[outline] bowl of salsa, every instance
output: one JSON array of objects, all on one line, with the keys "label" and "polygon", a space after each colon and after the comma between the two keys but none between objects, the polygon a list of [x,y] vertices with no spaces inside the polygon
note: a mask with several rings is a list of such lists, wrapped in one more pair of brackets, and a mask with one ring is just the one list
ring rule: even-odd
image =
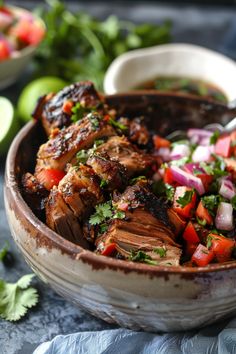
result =
[{"label": "bowl of salsa", "polygon": [[169,44],[137,50],[126,53],[115,59],[108,69],[104,81],[104,89],[107,94],[144,89],[165,92],[174,92],[174,93],[201,97],[222,103],[226,103],[235,99],[236,85],[236,65],[234,61],[219,53],[202,47],[188,44]]}]

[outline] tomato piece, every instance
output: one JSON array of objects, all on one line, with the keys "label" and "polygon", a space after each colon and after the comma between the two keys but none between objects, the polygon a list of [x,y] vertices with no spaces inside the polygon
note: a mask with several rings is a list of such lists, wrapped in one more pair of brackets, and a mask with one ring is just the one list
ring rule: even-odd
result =
[{"label": "tomato piece", "polygon": [[32,23],[30,20],[26,19],[22,18],[24,19],[19,20],[11,30],[10,33],[26,45],[37,45],[43,39],[45,32],[44,28],[39,24],[34,21]]},{"label": "tomato piece", "polygon": [[207,208],[205,208],[202,201],[200,201],[197,208],[196,213],[196,215],[201,221],[205,221],[207,223],[205,224],[212,225],[213,223],[213,219],[209,212],[208,212]]},{"label": "tomato piece", "polygon": [[165,167],[163,178],[164,183],[166,183],[175,187],[180,185],[179,184],[179,183],[175,181],[175,178],[174,178],[172,170],[168,167],[166,169]]},{"label": "tomato piece", "polygon": [[212,175],[202,174],[197,174],[197,177],[201,179],[205,190],[206,192],[208,191],[210,186],[213,181],[213,177]]},{"label": "tomato piece", "polygon": [[101,253],[101,255],[107,256],[111,256],[114,251],[116,251],[116,245],[115,243],[111,243],[107,245]]},{"label": "tomato piece", "polygon": [[203,267],[208,265],[214,258],[214,252],[203,245],[201,244],[199,244],[192,256],[191,261],[198,266]]},{"label": "tomato piece", "polygon": [[12,16],[12,13],[10,9],[4,6],[0,6],[0,12],[5,14],[8,15]]},{"label": "tomato piece", "polygon": [[227,136],[223,136],[218,139],[215,145],[215,154],[219,155],[223,157],[228,157],[230,156],[231,148],[231,138],[228,134]]},{"label": "tomato piece", "polygon": [[220,263],[226,262],[230,260],[231,259],[232,251],[235,246],[235,240],[230,239],[220,235],[214,234],[209,234],[208,239],[211,244],[210,248],[213,252],[217,261]]},{"label": "tomato piece", "polygon": [[200,243],[200,240],[198,235],[192,223],[193,222],[188,222],[188,223],[184,231],[183,236],[183,237],[187,242],[192,243]]},{"label": "tomato piece", "polygon": [[44,169],[37,174],[37,178],[41,185],[42,184],[47,190],[51,190],[51,189],[54,185],[57,186],[62,178],[65,176],[65,172],[57,169]]},{"label": "tomato piece", "polygon": [[174,196],[173,209],[181,216],[185,218],[189,218],[192,216],[192,212],[195,207],[196,203],[197,196],[195,192],[194,191],[191,200],[187,205],[183,207],[179,204],[177,200],[181,197],[183,197],[187,191],[192,191],[192,189],[188,187],[182,186],[176,187],[176,188]]},{"label": "tomato piece", "polygon": [[196,250],[199,244],[200,243],[194,243],[186,242],[185,247],[185,253],[187,257],[191,258],[193,254]]},{"label": "tomato piece", "polygon": [[10,47],[8,43],[5,39],[0,39],[0,61],[5,60],[10,57]]},{"label": "tomato piece", "polygon": [[171,144],[170,141],[157,135],[154,135],[153,138],[153,142],[156,149],[163,148],[163,147],[165,148],[169,148]]},{"label": "tomato piece", "polygon": [[70,115],[71,115],[72,111],[71,111],[74,105],[74,103],[72,101],[68,100],[66,100],[63,104],[62,111],[67,114]]}]

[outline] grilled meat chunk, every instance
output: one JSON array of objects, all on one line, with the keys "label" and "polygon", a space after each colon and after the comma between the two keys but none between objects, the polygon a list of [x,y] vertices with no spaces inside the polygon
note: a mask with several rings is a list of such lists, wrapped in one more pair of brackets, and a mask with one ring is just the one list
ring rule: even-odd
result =
[{"label": "grilled meat chunk", "polygon": [[[175,235],[171,224],[169,220],[167,210],[161,201],[153,194],[149,190],[146,186],[139,184],[133,186],[129,186],[121,196],[114,201],[114,205],[119,209],[123,210],[126,205],[126,219],[115,219],[111,221],[107,232],[105,233],[96,240],[97,251],[101,250],[105,246],[112,242],[116,244],[117,251],[125,258],[129,258],[132,252],[143,251],[152,257],[152,259],[158,260],[158,264],[166,264],[179,265],[181,253],[180,247],[175,241]],[[164,248],[164,256],[156,251],[159,248]]]},{"label": "grilled meat chunk", "polygon": [[58,190],[61,194],[64,200],[68,205],[71,209],[76,217],[81,218],[88,216],[94,206],[98,203],[103,202],[103,196],[100,188],[98,179],[93,170],[89,167],[84,165],[80,165],[79,167],[71,167],[66,175],[60,182],[58,186]]},{"label": "grilled meat chunk", "polygon": [[71,112],[67,110],[63,109],[63,104],[64,105],[66,101],[70,101],[72,105],[80,103],[82,107],[89,108],[98,109],[100,105],[102,108],[102,101],[94,87],[94,85],[89,81],[83,81],[85,82],[76,83],[66,87],[57,94],[52,94],[49,96],[43,96],[39,101],[33,114],[34,118],[42,121],[42,124],[48,136],[55,127],[60,129],[67,126],[71,125]]},{"label": "grilled meat chunk", "polygon": [[118,162],[119,161],[111,160],[106,153],[101,154],[97,153],[98,154],[93,154],[89,157],[87,161],[87,165],[91,166],[96,174],[100,177],[101,181],[100,186],[105,188],[106,190],[111,191],[115,189],[120,190],[124,189],[128,181],[127,175],[125,167]]},{"label": "grilled meat chunk", "polygon": [[130,141],[138,145],[142,146],[146,146],[150,140],[150,134],[142,118],[136,118],[131,120],[127,118],[120,118],[118,122],[126,126],[127,126],[128,130],[127,131],[127,135]]},{"label": "grilled meat chunk", "polygon": [[82,230],[79,223],[77,218],[65,202],[61,194],[58,190],[56,186],[54,186],[50,193],[48,201],[46,205],[46,222],[48,226],[59,234],[66,239],[79,245],[84,248],[88,248],[89,246],[87,240],[83,236]]},{"label": "grilled meat chunk", "polygon": [[37,215],[41,215],[41,210],[42,212],[45,208],[45,207],[49,193],[44,187],[42,184],[41,185],[35,176],[34,176],[30,173],[25,173],[22,178],[23,196],[27,203],[31,208]]},{"label": "grilled meat chunk", "polygon": [[90,148],[93,144],[95,140],[104,137],[108,137],[114,135],[115,133],[114,129],[107,123],[106,123],[98,113],[91,113],[78,122],[60,131],[46,143],[40,147],[37,157],[36,172],[37,172],[45,168],[51,168],[63,170],[68,162],[70,161],[79,150]]},{"label": "grilled meat chunk", "polygon": [[121,137],[117,136],[113,136],[107,140],[107,142],[101,145],[97,148],[97,152],[102,153],[107,153],[111,159],[116,159],[122,165],[126,168],[128,176],[129,177],[150,171],[151,167],[155,164],[154,158],[150,155],[145,154],[131,143],[130,143],[126,137],[122,136]]}]

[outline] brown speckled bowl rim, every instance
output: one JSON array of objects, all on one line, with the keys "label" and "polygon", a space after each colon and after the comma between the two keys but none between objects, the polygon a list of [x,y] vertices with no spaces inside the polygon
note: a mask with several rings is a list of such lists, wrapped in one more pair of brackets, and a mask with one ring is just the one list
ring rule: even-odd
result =
[{"label": "brown speckled bowl rim", "polygon": [[[120,260],[95,254],[94,252],[85,249],[67,240],[52,230],[36,217],[30,208],[23,199],[15,173],[15,163],[18,150],[21,143],[37,122],[31,121],[24,126],[19,132],[14,139],[9,150],[6,162],[5,177],[5,187],[10,188],[12,196],[17,205],[20,205],[22,213],[27,221],[47,238],[56,248],[60,249],[62,253],[65,253],[76,260],[76,258],[92,266],[96,270],[108,268],[114,270],[121,270],[125,273],[134,272],[150,275],[151,277],[156,276],[172,274],[176,274],[194,276],[194,274],[203,275],[207,273],[214,273],[219,271],[223,271],[236,268],[236,261],[234,261],[222,264],[213,264],[207,267],[194,267],[172,266],[153,266],[142,263],[137,263]],[[116,94],[110,96],[125,96],[138,94],[131,92],[133,93]],[[172,95],[168,94],[168,96],[177,96],[174,94]]]}]

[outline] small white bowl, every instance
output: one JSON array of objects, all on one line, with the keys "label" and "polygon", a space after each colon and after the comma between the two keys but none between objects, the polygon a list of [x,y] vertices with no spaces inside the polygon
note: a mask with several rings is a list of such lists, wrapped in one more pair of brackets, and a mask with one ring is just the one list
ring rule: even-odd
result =
[{"label": "small white bowl", "polygon": [[106,94],[112,94],[120,92],[126,92],[133,89],[146,81],[151,80],[159,76],[170,77],[184,77],[203,80],[212,84],[221,89],[228,99],[230,101],[236,98],[236,63],[224,55],[202,47],[188,44],[168,44],[166,45],[161,45],[144,49],[134,50],[126,53],[115,59],[107,70],[104,81],[104,90]]},{"label": "small white bowl", "polygon": [[[6,60],[0,61],[0,89],[5,88],[16,82],[18,78],[26,68],[29,62],[35,53],[38,46],[30,45],[19,51],[19,54]],[[12,6],[8,6],[16,13],[22,13],[26,15],[32,14],[27,10],[18,7]],[[33,15],[36,21],[46,30],[45,24],[40,18]]]}]

